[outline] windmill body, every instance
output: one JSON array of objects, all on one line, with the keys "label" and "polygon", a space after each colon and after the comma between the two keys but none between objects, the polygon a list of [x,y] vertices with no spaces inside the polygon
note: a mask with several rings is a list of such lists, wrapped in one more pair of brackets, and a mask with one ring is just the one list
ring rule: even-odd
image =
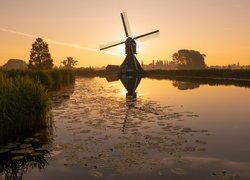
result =
[{"label": "windmill body", "polygon": [[144,71],[137,59],[136,56],[137,53],[136,48],[136,41],[134,40],[148,36],[154,34],[159,33],[159,30],[155,31],[145,34],[136,37],[132,37],[132,36],[129,29],[130,29],[128,23],[127,18],[125,13],[121,13],[121,16],[125,32],[125,34],[127,38],[125,41],[122,41],[117,43],[113,43],[109,45],[106,45],[100,48],[100,50],[104,50],[121,44],[125,44],[125,50],[126,56],[123,62],[120,67],[119,71],[119,75],[139,75],[144,73]]}]

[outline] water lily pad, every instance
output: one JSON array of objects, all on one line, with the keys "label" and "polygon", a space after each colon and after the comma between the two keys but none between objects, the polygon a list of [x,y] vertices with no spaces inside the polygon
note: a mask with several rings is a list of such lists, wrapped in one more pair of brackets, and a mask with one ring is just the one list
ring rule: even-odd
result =
[{"label": "water lily pad", "polygon": [[186,174],[186,170],[185,170],[181,168],[173,168],[175,169],[171,169],[171,172],[178,175],[185,175]]},{"label": "water lily pad", "polygon": [[223,171],[215,173],[211,174],[214,176],[218,176],[224,179],[228,179],[232,180],[236,179],[240,179],[240,176],[235,174],[230,173],[226,171]]},{"label": "water lily pad", "polygon": [[199,151],[206,151],[206,148],[202,147],[197,147],[196,150]]},{"label": "water lily pad", "polygon": [[36,137],[41,135],[41,133],[35,133],[34,136]]},{"label": "water lily pad", "polygon": [[39,147],[41,148],[37,148],[34,150],[39,151],[43,151],[48,150],[44,147]]},{"label": "water lily pad", "polygon": [[10,159],[14,160],[19,160],[24,159],[24,156],[15,156]]},{"label": "water lily pad", "polygon": [[17,144],[13,143],[9,143],[5,146],[4,147],[4,148],[9,149],[17,147]]},{"label": "water lily pad", "polygon": [[27,161],[27,164],[31,165],[35,165],[37,163],[34,161]]},{"label": "water lily pad", "polygon": [[41,152],[34,152],[29,155],[34,156],[39,156],[44,154]]},{"label": "water lily pad", "polygon": [[196,140],[195,142],[198,144],[206,144],[206,142],[201,140]]},{"label": "water lily pad", "polygon": [[31,147],[33,145],[29,144],[21,144],[19,147],[24,149],[25,148]]},{"label": "water lily pad", "polygon": [[103,175],[104,174],[96,170],[90,170],[89,172],[91,176],[96,177],[102,177]]},{"label": "water lily pad", "polygon": [[0,153],[5,153],[11,151],[9,149],[5,148],[4,149],[0,149]]},{"label": "water lily pad", "polygon": [[84,130],[80,131],[80,133],[89,133],[91,131],[89,130]]},{"label": "water lily pad", "polygon": [[18,150],[14,150],[10,152],[13,154],[30,154],[34,152],[34,150],[30,149],[22,149]]},{"label": "water lily pad", "polygon": [[27,138],[23,141],[28,142],[30,142],[34,140],[34,138]]},{"label": "water lily pad", "polygon": [[33,142],[39,142],[40,140],[36,138],[35,139],[34,137]]},{"label": "water lily pad", "polygon": [[177,162],[181,163],[186,164],[190,163],[190,161],[186,159],[178,159]]}]

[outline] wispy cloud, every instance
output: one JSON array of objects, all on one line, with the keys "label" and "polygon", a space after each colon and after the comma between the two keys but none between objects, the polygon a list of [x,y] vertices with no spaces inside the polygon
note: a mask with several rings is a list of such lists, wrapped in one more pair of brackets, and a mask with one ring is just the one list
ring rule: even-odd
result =
[{"label": "wispy cloud", "polygon": [[[64,46],[73,48],[80,49],[93,52],[99,53],[103,53],[116,56],[122,56],[121,54],[115,53],[108,51],[101,51],[98,49],[90,48],[86,47],[76,44],[64,42],[59,41],[50,39],[51,38],[42,37],[45,41],[50,43],[52,44]],[[18,35],[27,37],[31,38],[35,38],[39,37],[39,36],[31,34],[20,32],[8,29],[2,28],[0,26],[0,31],[16,34]]]}]

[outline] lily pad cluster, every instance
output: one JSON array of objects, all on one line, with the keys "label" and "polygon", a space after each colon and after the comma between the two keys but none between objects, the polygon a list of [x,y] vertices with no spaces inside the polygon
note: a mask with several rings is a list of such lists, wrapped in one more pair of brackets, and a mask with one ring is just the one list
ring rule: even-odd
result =
[{"label": "lily pad cluster", "polygon": [[[177,112],[174,105],[163,106],[158,102],[151,99],[145,99],[141,98],[126,100],[119,87],[113,86],[98,82],[94,79],[77,79],[72,96],[65,102],[60,105],[53,108],[53,119],[58,129],[56,141],[61,150],[64,152],[64,166],[81,166],[87,169],[91,176],[97,177],[106,176],[111,176],[115,174],[126,174],[153,171],[164,166],[165,159],[169,159],[175,164],[181,164],[186,163],[184,156],[191,153],[206,151],[206,141],[202,138],[209,135],[208,131],[204,129],[194,129],[185,125],[181,122],[187,119],[200,117],[192,112]],[[170,171],[174,174],[184,175],[188,171],[176,166]],[[63,138],[58,137],[63,135]]]},{"label": "lily pad cluster", "polygon": [[38,133],[35,133],[28,136],[18,138],[14,141],[10,141],[7,143],[0,145],[0,169],[3,174],[6,179],[22,179],[23,173],[28,171],[34,168],[40,168],[38,169],[44,168],[47,163],[47,161],[50,157],[50,152],[52,149],[52,132],[47,129],[46,130],[42,130]]},{"label": "lily pad cluster", "polygon": [[222,179],[235,180],[240,179],[240,176],[236,174],[230,173],[232,172],[224,171],[224,170],[219,172],[213,173],[212,174],[212,175],[218,177]]}]

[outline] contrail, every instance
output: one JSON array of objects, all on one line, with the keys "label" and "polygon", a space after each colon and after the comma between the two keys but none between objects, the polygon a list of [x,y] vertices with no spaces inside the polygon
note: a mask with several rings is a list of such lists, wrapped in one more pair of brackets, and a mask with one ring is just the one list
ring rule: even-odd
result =
[{"label": "contrail", "polygon": [[[45,38],[43,37],[44,40],[53,44],[65,46],[75,48],[84,50],[89,51],[96,52],[101,53],[99,52],[103,53],[116,56],[122,56],[122,55],[115,53],[107,51],[101,51],[97,49],[85,47],[80,45],[70,43],[62,42],[50,39],[51,38]],[[40,37],[35,35],[25,33],[12,30],[3,28],[0,27],[0,31],[11,33],[27,37],[34,38]]]}]

